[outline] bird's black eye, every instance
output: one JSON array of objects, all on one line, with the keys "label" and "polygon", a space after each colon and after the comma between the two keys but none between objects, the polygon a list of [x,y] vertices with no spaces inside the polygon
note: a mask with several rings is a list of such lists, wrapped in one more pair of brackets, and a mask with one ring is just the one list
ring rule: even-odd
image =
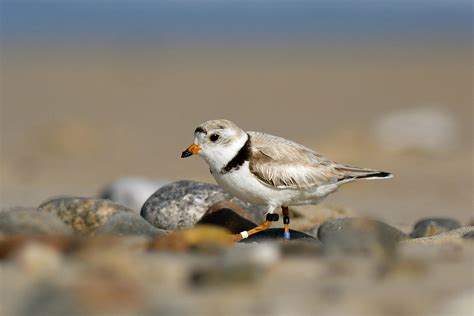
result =
[{"label": "bird's black eye", "polygon": [[217,141],[218,140],[220,136],[217,134],[214,134],[210,135],[209,139],[213,142]]}]

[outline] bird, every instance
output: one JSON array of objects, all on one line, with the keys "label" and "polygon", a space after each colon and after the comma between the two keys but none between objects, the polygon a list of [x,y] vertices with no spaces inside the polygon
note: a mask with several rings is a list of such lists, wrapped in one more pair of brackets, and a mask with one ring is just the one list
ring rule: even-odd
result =
[{"label": "bird", "polygon": [[302,145],[287,139],[261,132],[245,131],[229,120],[223,119],[205,121],[194,130],[194,142],[182,152],[181,158],[185,158],[195,155],[202,157],[208,164],[211,172],[216,181],[225,191],[242,200],[250,203],[264,205],[266,212],[265,221],[256,227],[232,236],[232,240],[239,241],[271,227],[273,221],[279,221],[279,215],[275,212],[281,207],[284,226],[283,239],[290,239],[290,225],[289,206],[308,205],[316,205],[327,196],[337,190],[343,184],[359,180],[380,179],[392,178],[392,174],[388,172],[356,167],[335,162]]}]

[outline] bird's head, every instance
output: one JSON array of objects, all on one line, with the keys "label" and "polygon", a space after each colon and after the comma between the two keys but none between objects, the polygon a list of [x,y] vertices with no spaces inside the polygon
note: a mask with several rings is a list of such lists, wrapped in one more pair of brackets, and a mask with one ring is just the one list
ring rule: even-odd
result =
[{"label": "bird's head", "polygon": [[210,166],[216,170],[219,170],[227,164],[240,150],[247,140],[248,136],[246,132],[241,129],[231,121],[221,119],[219,120],[212,120],[203,123],[196,128],[194,134],[194,143],[188,147],[184,152],[183,150],[181,157],[184,158],[197,154],[201,156]]}]

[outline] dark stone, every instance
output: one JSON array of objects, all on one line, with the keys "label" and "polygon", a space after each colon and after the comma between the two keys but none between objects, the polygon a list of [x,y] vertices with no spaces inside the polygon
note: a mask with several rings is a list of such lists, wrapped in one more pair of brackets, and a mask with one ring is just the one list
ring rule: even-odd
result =
[{"label": "dark stone", "polygon": [[357,253],[379,253],[390,254],[394,252],[397,242],[408,239],[407,235],[392,226],[376,220],[359,218],[339,218],[330,220],[325,222],[319,227],[317,236],[322,243],[325,251],[330,252]]},{"label": "dark stone", "polygon": [[410,233],[410,237],[415,238],[428,237],[436,235],[462,227],[462,225],[456,220],[449,218],[436,217],[432,218],[425,218],[418,221],[414,226],[412,233]]},{"label": "dark stone", "polygon": [[137,214],[129,212],[120,212],[115,214],[100,227],[96,231],[97,234],[120,235],[120,236],[133,235],[141,235],[153,238],[159,237],[167,233],[165,231],[157,228],[153,226]]},{"label": "dark stone", "polygon": [[263,216],[266,209],[262,206],[257,206],[242,201],[224,192],[219,186],[205,183],[189,181],[181,181],[172,183],[161,188],[157,191],[146,201],[141,210],[140,215],[153,225],[158,228],[170,230],[180,228],[192,227],[201,219],[206,211],[214,204],[221,201],[230,201],[235,203],[242,207],[255,218],[257,222],[263,222]]},{"label": "dark stone", "polygon": [[197,224],[208,224],[222,227],[226,228],[233,233],[239,233],[243,231],[249,230],[257,226],[253,217],[244,210],[238,205],[234,203],[226,201],[222,201],[215,204],[209,208]]},{"label": "dark stone", "polygon": [[[260,242],[272,240],[283,240],[284,228],[271,228],[266,230],[265,230],[250,236],[246,239],[244,239],[240,242]],[[319,242],[315,238],[309,235],[302,232],[296,231],[290,229],[290,234],[291,238],[290,241],[293,240],[308,241],[315,242]]]},{"label": "dark stone", "polygon": [[463,238],[468,239],[474,239],[474,231],[471,231],[463,235]]},{"label": "dark stone", "polygon": [[121,212],[133,212],[132,210],[108,200],[89,198],[62,198],[58,199],[55,199],[42,204],[38,209],[41,212],[45,212],[57,215],[60,219],[70,227],[74,232],[83,234],[90,233],[94,231],[110,219],[114,215]]},{"label": "dark stone", "polygon": [[0,212],[0,232],[7,234],[52,234],[59,235],[72,233],[71,229],[60,220],[55,214],[37,212],[37,210],[33,208],[14,208],[9,210]]}]

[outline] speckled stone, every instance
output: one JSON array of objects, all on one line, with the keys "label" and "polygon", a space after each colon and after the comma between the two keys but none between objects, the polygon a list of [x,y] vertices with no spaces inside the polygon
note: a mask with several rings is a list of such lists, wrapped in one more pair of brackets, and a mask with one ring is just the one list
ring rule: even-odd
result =
[{"label": "speckled stone", "polygon": [[133,211],[123,206],[107,200],[90,198],[61,198],[49,201],[39,206],[38,210],[41,212],[48,212],[56,215],[76,233],[85,234],[93,232],[111,218],[115,214],[121,212],[133,212]]},{"label": "speckled stone", "polygon": [[148,199],[143,206],[140,213],[145,219],[153,225],[158,228],[170,230],[180,228],[186,228],[194,226],[202,217],[207,210],[214,204],[218,202],[227,200],[236,203],[248,212],[259,222],[264,220],[265,207],[254,205],[242,201],[224,192],[219,186],[205,183],[189,181],[180,181],[172,183],[161,188]]},{"label": "speckled stone", "polygon": [[144,236],[154,238],[162,236],[166,234],[166,231],[157,228],[153,226],[137,214],[128,212],[120,212],[115,214],[101,226],[96,230],[96,234],[102,234],[123,236],[136,235]]},{"label": "speckled stone", "polygon": [[66,225],[54,214],[37,212],[37,210],[33,208],[14,208],[9,210],[0,212],[0,232],[7,234],[68,234],[72,233],[71,229]]},{"label": "speckled stone", "polygon": [[331,252],[356,253],[381,253],[390,254],[394,252],[397,242],[410,238],[406,234],[387,224],[376,220],[361,218],[340,218],[327,221],[320,226],[317,236],[322,243],[325,250]]},{"label": "speckled stone", "polygon": [[414,238],[427,237],[433,236],[442,233],[456,229],[462,227],[462,226],[456,219],[437,217],[432,218],[425,218],[418,221],[414,226],[412,233],[410,233],[410,237]]}]

